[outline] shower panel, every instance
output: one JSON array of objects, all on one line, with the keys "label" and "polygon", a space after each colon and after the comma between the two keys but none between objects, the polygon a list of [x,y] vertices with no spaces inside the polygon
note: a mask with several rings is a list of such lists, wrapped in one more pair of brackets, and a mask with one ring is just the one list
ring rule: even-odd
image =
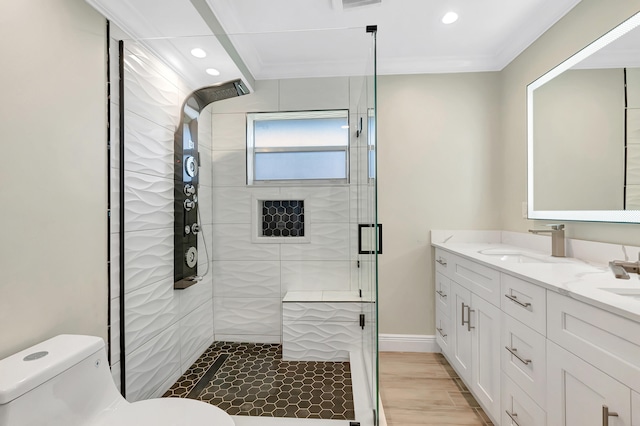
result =
[{"label": "shower panel", "polygon": [[250,93],[241,79],[207,87],[197,90],[187,97],[183,105],[181,121],[174,138],[174,289],[184,289],[196,283],[203,277],[197,275],[198,259],[198,234],[200,230],[198,197],[199,193],[199,167],[201,163],[198,148],[198,119],[201,111],[208,105],[213,102],[243,95]]}]

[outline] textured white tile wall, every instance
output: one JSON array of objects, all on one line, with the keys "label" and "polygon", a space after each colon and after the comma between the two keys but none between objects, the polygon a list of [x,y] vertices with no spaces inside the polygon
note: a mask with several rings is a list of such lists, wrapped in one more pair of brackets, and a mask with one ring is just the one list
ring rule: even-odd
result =
[{"label": "textured white tile wall", "polygon": [[129,354],[162,332],[177,320],[178,306],[178,299],[174,297],[173,280],[172,276],[159,282],[141,288],[126,294],[125,301],[125,343],[126,353]]},{"label": "textured white tile wall", "polygon": [[236,298],[216,297],[214,300],[214,314],[215,334],[230,335],[252,335],[279,336],[281,333],[281,298]]},{"label": "textured white tile wall", "polygon": [[[352,126],[351,184],[347,185],[299,186],[246,186],[246,113],[253,112],[335,109],[346,109],[357,104],[364,79],[329,78],[324,79],[298,79],[257,82],[255,94],[214,104],[213,109],[213,196],[214,322],[216,339],[229,339],[242,341],[273,342],[273,332],[279,339],[282,335],[274,323],[268,333],[259,334],[266,325],[260,323],[266,315],[274,318],[281,315],[281,304],[271,303],[291,290],[351,290],[359,287],[362,271],[356,268],[357,250],[357,236],[354,232],[355,224],[370,216],[357,189],[366,190],[366,186],[357,187],[358,182],[366,184],[367,170],[366,142],[355,140],[355,126]],[[311,242],[279,244],[252,242],[251,231],[256,228],[252,221],[252,209],[258,209],[255,199],[305,199],[306,234]]]},{"label": "textured white tile wall", "polygon": [[177,322],[127,356],[126,361],[126,395],[128,401],[136,401],[152,397],[160,385],[173,378],[174,382],[180,375],[180,332],[179,327]]},{"label": "textured white tile wall", "polygon": [[[181,106],[190,89],[176,74],[143,48],[128,41],[125,45],[124,105],[125,135],[124,155],[125,165],[125,291],[125,339],[127,387],[127,398],[132,401],[161,395],[204,350],[213,340],[213,282],[211,270],[201,283],[180,292],[173,289],[173,264],[174,260],[173,237],[174,220],[173,209],[173,168],[174,134],[180,119]],[[212,137],[212,116],[209,108],[203,111],[199,120],[200,176],[200,209],[202,229],[199,242],[199,273],[204,273],[207,261],[202,239],[206,237],[209,248],[209,261],[212,261],[213,206]],[[112,216],[112,303],[118,303],[118,239],[118,148],[112,154]],[[118,309],[112,309],[112,339],[118,339]],[[118,104],[122,101],[116,98],[112,104],[112,123],[118,124]],[[112,126],[112,141],[118,141],[118,126]],[[114,346],[112,363],[119,366],[116,350]],[[117,73],[111,77],[117,82]]]},{"label": "textured white tile wall", "polygon": [[213,266],[214,296],[224,298],[280,298],[281,294],[280,262],[277,259],[272,261],[214,261]]},{"label": "textured white tile wall", "polygon": [[[284,321],[283,326],[283,360],[323,361],[349,361],[349,351],[356,350],[360,347],[360,342],[362,338],[362,330],[357,323],[345,322]],[[328,308],[327,313],[331,312]]]},{"label": "textured white tile wall", "polygon": [[179,320],[179,329],[180,339],[179,343],[181,354],[181,372],[186,371],[191,365],[206,349],[212,342],[214,337],[213,324],[213,302],[209,298],[204,304]]}]

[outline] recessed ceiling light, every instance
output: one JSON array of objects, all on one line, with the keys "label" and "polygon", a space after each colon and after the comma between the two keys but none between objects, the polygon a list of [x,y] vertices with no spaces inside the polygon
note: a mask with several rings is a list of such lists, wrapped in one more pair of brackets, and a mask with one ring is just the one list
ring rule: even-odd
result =
[{"label": "recessed ceiling light", "polygon": [[191,50],[191,54],[195,57],[199,58],[203,58],[206,57],[206,53],[203,49],[199,48],[195,48]]},{"label": "recessed ceiling light", "polygon": [[218,69],[211,68],[207,68],[206,71],[206,73],[213,76],[217,76],[220,75],[220,71],[216,70]]},{"label": "recessed ceiling light", "polygon": [[443,16],[442,21],[445,24],[450,24],[455,22],[458,18],[458,14],[452,11],[448,12]]}]

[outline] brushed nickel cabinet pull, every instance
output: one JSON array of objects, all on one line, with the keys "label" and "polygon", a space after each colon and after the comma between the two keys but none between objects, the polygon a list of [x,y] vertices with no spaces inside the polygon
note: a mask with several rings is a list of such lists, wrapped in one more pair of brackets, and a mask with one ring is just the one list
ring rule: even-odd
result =
[{"label": "brushed nickel cabinet pull", "polygon": [[610,412],[608,406],[603,404],[602,409],[602,425],[605,426],[609,426],[609,417],[618,417],[618,414],[614,412]]},{"label": "brushed nickel cabinet pull", "polygon": [[515,424],[516,426],[520,426],[516,419],[517,415],[517,413],[511,413],[507,410],[505,410],[506,413],[510,418],[512,422],[512,424]]},{"label": "brushed nickel cabinet pull", "polygon": [[[464,304],[464,302],[462,302],[462,323],[463,327],[466,323],[467,324],[467,328],[469,332],[476,327],[472,327],[470,323],[471,316],[471,312],[475,312],[475,310],[471,310],[469,305]],[[464,312],[465,308],[467,309],[467,314],[468,318],[465,322],[464,316]]]},{"label": "brushed nickel cabinet pull", "polygon": [[441,259],[443,258],[440,258],[436,259],[436,261],[437,262],[443,266],[447,266],[447,262],[443,260]]},{"label": "brushed nickel cabinet pull", "polygon": [[517,349],[515,348],[510,348],[507,346],[505,346],[505,350],[506,349],[521,362],[526,365],[530,364],[533,361],[529,359],[524,359],[520,356],[517,353]]},{"label": "brushed nickel cabinet pull", "polygon": [[532,303],[526,302],[522,302],[518,300],[516,296],[505,294],[505,297],[512,301],[513,302],[523,307],[527,308],[533,305],[530,304]]},{"label": "brushed nickel cabinet pull", "polygon": [[444,298],[448,297],[446,296],[448,295],[440,290],[437,290],[436,293],[440,296]]},{"label": "brushed nickel cabinet pull", "polygon": [[437,330],[440,334],[442,338],[444,338],[448,335],[447,334],[443,334],[443,329],[441,328],[436,328]]}]

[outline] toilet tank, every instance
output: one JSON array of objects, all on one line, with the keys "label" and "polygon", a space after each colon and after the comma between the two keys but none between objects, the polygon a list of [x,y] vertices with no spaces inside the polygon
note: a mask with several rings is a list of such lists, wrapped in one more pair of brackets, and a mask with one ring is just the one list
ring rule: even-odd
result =
[{"label": "toilet tank", "polygon": [[22,351],[0,361],[0,426],[70,426],[87,424],[103,410],[111,408],[125,401],[115,387],[109,367],[103,340],[99,337],[74,335],[59,335]]}]

